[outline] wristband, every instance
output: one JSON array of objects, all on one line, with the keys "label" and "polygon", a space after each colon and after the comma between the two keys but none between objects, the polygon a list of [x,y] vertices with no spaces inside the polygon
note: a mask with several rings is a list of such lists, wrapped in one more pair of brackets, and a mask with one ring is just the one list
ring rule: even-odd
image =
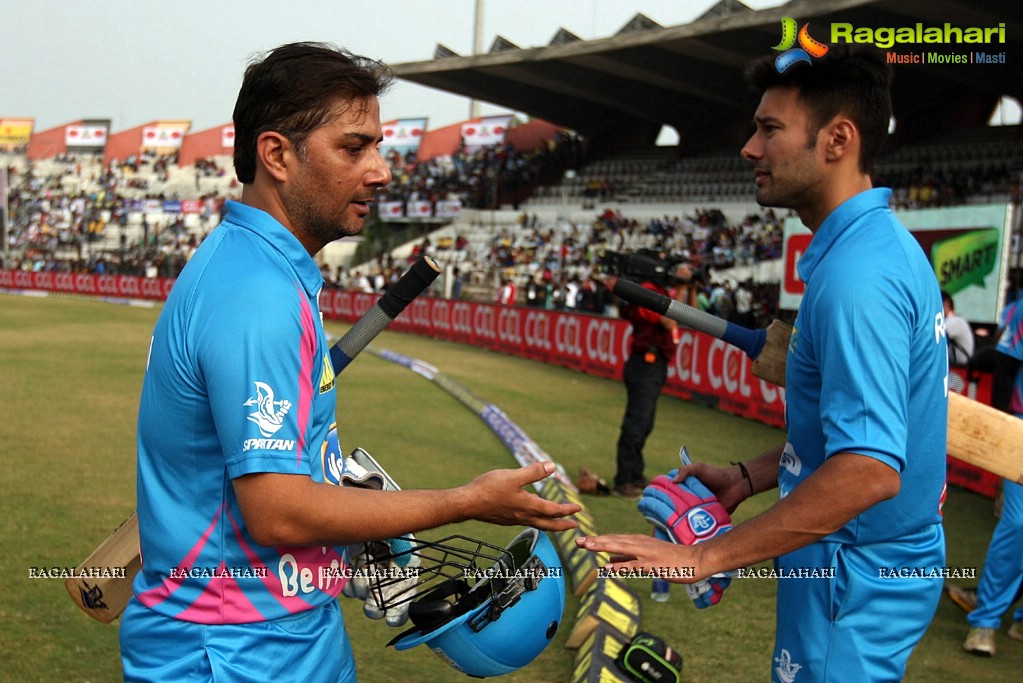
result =
[{"label": "wristband", "polygon": [[732,462],[731,464],[736,465],[740,468],[741,473],[743,477],[747,482],[750,492],[750,496],[756,495],[755,494],[754,488],[751,477],[747,469],[744,464],[740,461],[736,462]]}]

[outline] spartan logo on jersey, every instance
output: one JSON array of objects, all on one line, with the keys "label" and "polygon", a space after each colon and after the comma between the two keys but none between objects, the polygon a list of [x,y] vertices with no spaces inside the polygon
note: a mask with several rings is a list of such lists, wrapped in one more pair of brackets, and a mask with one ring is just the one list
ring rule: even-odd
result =
[{"label": "spartan logo on jersey", "polygon": [[784,683],[793,683],[802,665],[792,662],[791,655],[787,649],[782,649],[779,657],[773,659],[778,665],[775,669],[778,679]]},{"label": "spartan logo on jersey", "polygon": [[273,388],[263,382],[255,381],[256,396],[248,399],[243,406],[256,406],[256,411],[250,414],[247,419],[255,423],[264,437],[271,437],[282,427],[284,418],[292,406],[289,400],[276,401]]},{"label": "spartan logo on jersey", "polygon": [[329,354],[324,354],[323,369],[320,380],[319,387],[319,393],[322,394],[326,393],[333,389],[335,384],[335,373],[331,363]]}]

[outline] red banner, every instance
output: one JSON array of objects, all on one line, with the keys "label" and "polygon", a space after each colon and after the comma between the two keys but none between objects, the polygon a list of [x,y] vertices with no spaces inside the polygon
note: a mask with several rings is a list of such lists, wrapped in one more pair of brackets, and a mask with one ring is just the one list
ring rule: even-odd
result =
[{"label": "red banner", "polygon": [[[419,297],[391,324],[391,329],[471,345],[552,364],[611,379],[620,379],[631,339],[631,326],[623,320],[523,307]],[[699,332],[684,330],[669,368],[665,393],[713,406],[717,409],[784,428],[784,389],[754,377],[751,362],[744,353],[719,340]],[[161,278],[0,270],[0,289],[32,290],[134,299],[166,300],[174,280]],[[351,323],[363,316],[376,302],[380,295],[324,289],[319,300],[324,318]],[[950,457],[948,461],[948,482],[993,497],[998,480],[997,476]],[[961,369],[950,370],[950,388],[982,402],[990,402],[990,375],[970,381]]]},{"label": "red banner", "polygon": [[[394,329],[467,344],[574,369],[594,375],[615,379],[621,378],[631,338],[631,327],[626,321],[595,316],[528,308],[420,297],[391,325]],[[684,330],[669,368],[665,392],[678,397],[708,403],[728,412],[753,418],[775,426],[784,426],[784,390],[753,376],[750,361],[742,352],[721,341],[699,332]],[[321,309],[325,318],[353,322],[374,304],[376,295],[326,290],[321,296]]]},{"label": "red banner", "polygon": [[161,301],[166,299],[174,282],[172,278],[147,278],[135,276],[86,274],[82,273],[34,272],[15,270],[0,270],[0,289],[31,290],[70,294]]}]

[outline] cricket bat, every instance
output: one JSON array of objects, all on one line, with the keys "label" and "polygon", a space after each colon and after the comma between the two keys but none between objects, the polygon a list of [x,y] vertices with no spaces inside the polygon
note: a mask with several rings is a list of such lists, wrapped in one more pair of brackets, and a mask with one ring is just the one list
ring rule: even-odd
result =
[{"label": "cricket bat", "polygon": [[[628,302],[650,309],[685,326],[708,334],[740,349],[752,360],[752,371],[755,376],[781,386],[785,386],[785,365],[792,326],[777,320],[772,321],[766,330],[752,330],[674,300],[667,296],[643,287],[637,283],[617,278],[608,278],[607,283],[612,292]],[[947,453],[953,457],[1017,483],[1023,484],[1023,420],[954,392],[949,391]]]},{"label": "cricket bat", "polygon": [[[138,519],[135,511],[121,525],[76,568],[73,577],[65,579],[65,587],[72,601],[88,615],[104,623],[110,623],[121,614],[132,596],[132,582],[141,565]],[[423,291],[440,275],[440,266],[429,256],[424,255],[333,345],[329,352],[336,376]]]}]

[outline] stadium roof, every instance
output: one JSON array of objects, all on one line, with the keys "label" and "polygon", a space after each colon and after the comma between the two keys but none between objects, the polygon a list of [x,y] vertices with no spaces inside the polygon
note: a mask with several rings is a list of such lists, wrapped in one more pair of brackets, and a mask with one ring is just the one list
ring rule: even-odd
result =
[{"label": "stadium roof", "polygon": [[893,100],[897,125],[897,141],[909,142],[937,137],[959,127],[984,126],[1003,94],[1023,101],[1023,81],[1016,60],[1023,58],[1023,3],[990,0],[798,0],[756,12],[736,0],[722,0],[697,20],[685,25],[662,27],[640,13],[614,36],[585,42],[562,28],[548,46],[522,49],[498,35],[488,54],[463,57],[438,44],[434,60],[393,65],[394,71],[401,79],[506,107],[568,127],[589,138],[592,152],[598,155],[653,146],[663,124],[677,129],[687,151],[732,147],[746,138],[756,101],[742,80],[742,68],[752,58],[766,54],[781,40],[781,19],[787,15],[810,25],[809,34],[827,44],[831,23],[844,22],[859,28],[938,26],[997,28],[1004,22],[1004,44],[893,45],[888,53],[927,52],[970,54],[978,50],[1006,54],[1002,64],[915,64],[895,66]]}]

